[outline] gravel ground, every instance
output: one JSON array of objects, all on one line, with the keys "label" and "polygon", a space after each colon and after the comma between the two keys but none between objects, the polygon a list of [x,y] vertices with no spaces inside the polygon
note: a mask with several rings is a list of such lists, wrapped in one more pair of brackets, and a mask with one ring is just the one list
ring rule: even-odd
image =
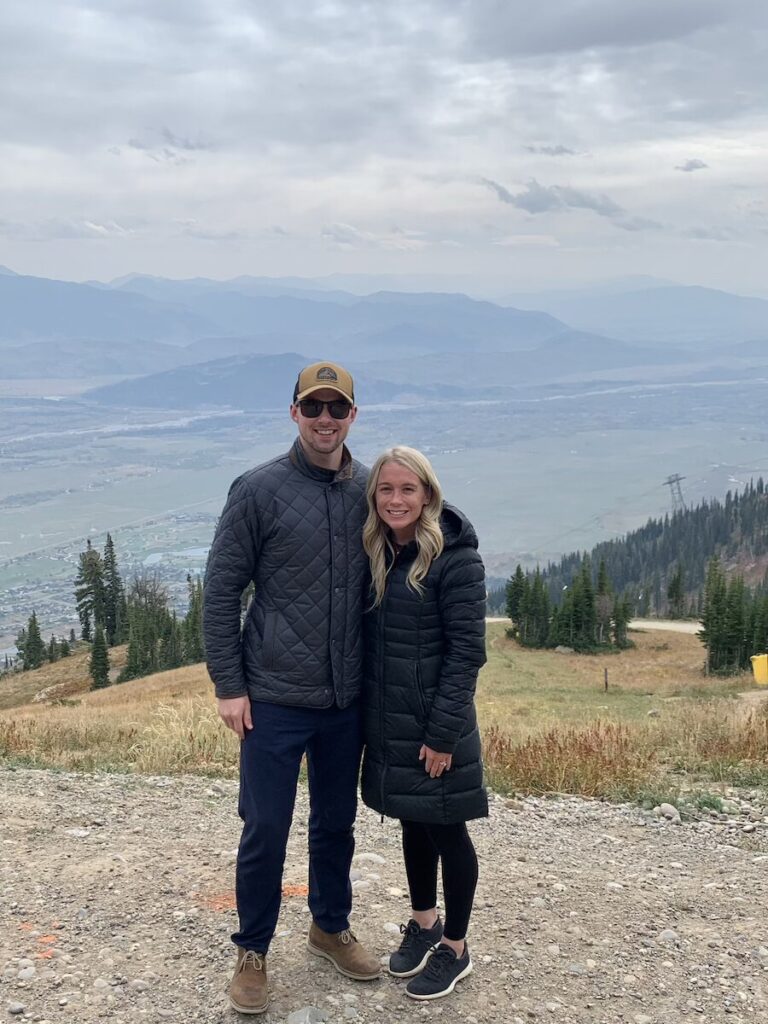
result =
[{"label": "gravel ground", "polygon": [[[309,919],[303,895],[287,895],[268,963],[273,1000],[264,1022],[425,1020],[517,1023],[533,1021],[650,1024],[686,1021],[768,1022],[768,812],[756,792],[730,804],[726,815],[679,826],[632,808],[579,800],[493,800],[490,819],[472,824],[482,871],[470,936],[475,972],[447,999],[424,1005],[406,999],[403,983],[387,977],[372,983],[350,982],[304,949]],[[234,957],[231,945],[233,864],[239,832],[235,783],[193,778],[166,778],[0,769],[0,1019],[46,1022],[234,1022],[241,1018],[227,1006],[225,990]],[[408,917],[397,825],[360,809],[353,877],[356,892],[353,927],[360,939],[385,956],[398,941],[397,925]],[[306,880],[306,792],[300,792],[284,883],[300,887]]]}]

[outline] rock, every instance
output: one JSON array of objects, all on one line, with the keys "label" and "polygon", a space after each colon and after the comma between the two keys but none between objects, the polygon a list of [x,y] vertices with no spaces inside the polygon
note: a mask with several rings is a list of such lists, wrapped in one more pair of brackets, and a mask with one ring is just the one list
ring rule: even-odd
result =
[{"label": "rock", "polygon": [[17,972],[17,978],[24,981],[33,979],[36,975],[36,971],[33,965],[32,966],[24,967]]},{"label": "rock", "polygon": [[661,713],[659,709],[655,709],[650,709],[647,713],[647,717],[652,718],[659,718]]},{"label": "rock", "polygon": [[25,1004],[13,1001],[8,1003],[7,1009],[9,1014],[14,1015],[18,1015],[23,1014],[26,1010]]},{"label": "rock", "polygon": [[679,944],[679,935],[672,929],[665,929],[657,936],[657,941],[667,944]]},{"label": "rock", "polygon": [[663,818],[670,821],[674,824],[681,824],[681,817],[679,811],[675,806],[668,803],[663,803],[654,809],[654,814],[659,818]]},{"label": "rock", "polygon": [[290,1013],[287,1018],[287,1024],[319,1024],[327,1019],[325,1012],[314,1006],[306,1006],[301,1009]]},{"label": "rock", "polygon": [[362,852],[354,856],[353,861],[356,863],[370,863],[380,865],[386,864],[386,859],[378,854],[371,852]]},{"label": "rock", "polygon": [[575,650],[571,647],[563,645],[559,645],[554,648],[555,653],[562,654],[573,654]]}]

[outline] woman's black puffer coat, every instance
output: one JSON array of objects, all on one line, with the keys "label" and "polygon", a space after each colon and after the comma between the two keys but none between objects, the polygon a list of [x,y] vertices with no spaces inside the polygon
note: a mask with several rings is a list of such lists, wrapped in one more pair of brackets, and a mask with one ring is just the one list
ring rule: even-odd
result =
[{"label": "woman's black puffer coat", "polygon": [[[361,791],[364,802],[379,813],[406,820],[437,824],[450,824],[488,815],[488,802],[482,783],[481,745],[473,700],[478,672],[485,661],[485,590],[484,569],[473,527],[460,511],[445,505],[441,519],[446,548],[431,565],[421,596],[406,585],[407,574],[416,554],[415,542],[403,548],[390,572],[383,603],[365,616],[365,662],[363,692],[366,745],[363,762]],[[418,757],[422,745],[454,756],[451,769],[432,780]]]}]

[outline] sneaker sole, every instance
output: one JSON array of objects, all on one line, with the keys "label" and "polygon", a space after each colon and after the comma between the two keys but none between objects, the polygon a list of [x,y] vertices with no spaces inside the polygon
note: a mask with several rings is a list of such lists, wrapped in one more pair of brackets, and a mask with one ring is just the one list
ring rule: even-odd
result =
[{"label": "sneaker sole", "polygon": [[351,972],[339,965],[336,959],[330,953],[315,946],[309,941],[306,946],[311,954],[324,958],[333,964],[337,971],[350,979],[362,981],[375,980],[381,977],[381,967],[374,973],[363,974]]},{"label": "sneaker sole", "polygon": [[239,1005],[231,996],[227,996],[232,1007],[238,1012],[245,1015],[257,1015],[265,1012],[268,1008],[270,1000],[268,995],[264,1004],[258,1007]]},{"label": "sneaker sole", "polygon": [[406,995],[415,1000],[422,1001],[437,999],[448,995],[452,993],[458,981],[468,976],[473,971],[473,965],[471,959],[467,966],[451,983],[447,988],[439,992],[430,994],[416,994],[409,992],[406,987]]},{"label": "sneaker sole", "polygon": [[400,972],[394,970],[390,967],[388,967],[388,973],[392,976],[398,978],[410,978],[420,973],[424,968],[431,955],[432,950],[430,949],[425,954],[423,958],[418,965],[408,971]]}]

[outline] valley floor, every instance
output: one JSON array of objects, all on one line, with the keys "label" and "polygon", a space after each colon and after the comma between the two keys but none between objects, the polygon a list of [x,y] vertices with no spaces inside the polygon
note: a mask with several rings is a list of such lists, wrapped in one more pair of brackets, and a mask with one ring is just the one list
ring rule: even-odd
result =
[{"label": "valley floor", "polygon": [[[403,995],[404,984],[388,977],[368,984],[349,981],[306,952],[306,791],[301,788],[285,874],[288,893],[268,963],[274,1002],[262,1020],[274,1024],[296,1011],[315,1006],[328,1022],[422,1020],[484,1024],[545,1019],[566,1024],[650,1024],[691,1020],[743,1022],[768,1019],[768,820],[764,811],[675,826],[638,809],[575,799],[492,799],[490,818],[471,825],[479,850],[481,877],[470,939],[475,971],[448,1000],[416,1006]],[[3,810],[0,875],[0,1009],[34,1021],[204,1022],[218,1024],[239,1019],[227,1006],[224,990],[232,965],[233,864],[239,831],[234,780],[0,769]],[[399,939],[398,924],[409,916],[397,824],[360,809],[353,877],[353,927],[361,940],[385,957]]]}]

